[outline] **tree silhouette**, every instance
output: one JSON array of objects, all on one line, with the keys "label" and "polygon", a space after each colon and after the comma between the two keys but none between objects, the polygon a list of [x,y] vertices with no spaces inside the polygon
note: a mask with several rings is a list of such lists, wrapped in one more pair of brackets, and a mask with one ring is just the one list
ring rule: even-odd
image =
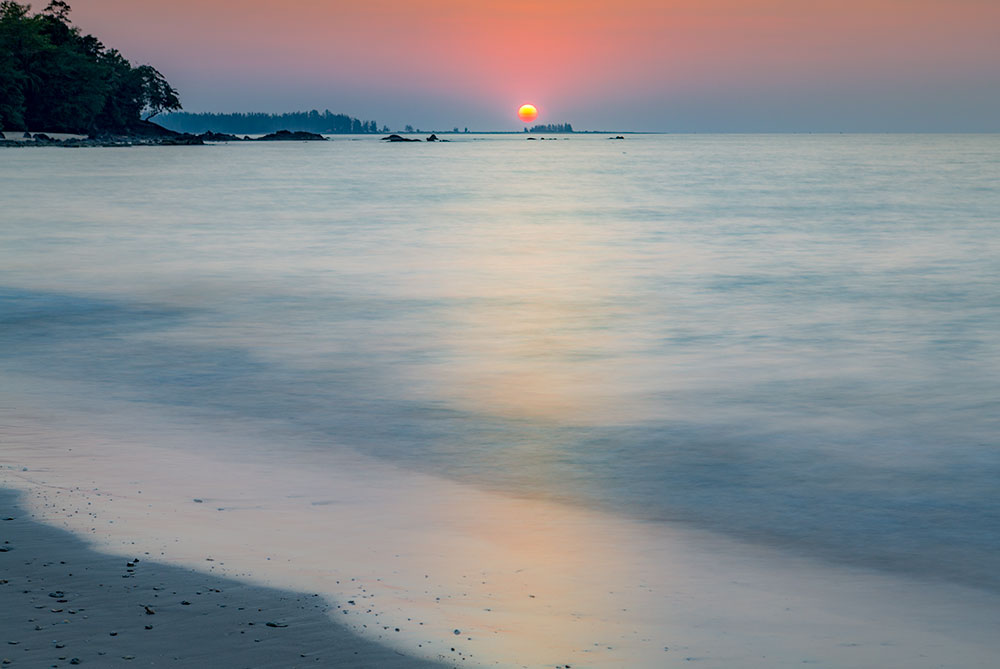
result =
[{"label": "tree silhouette", "polygon": [[94,133],[103,132],[129,132],[140,124],[144,110],[150,119],[163,111],[181,109],[177,92],[156,69],[149,65],[135,67],[115,49],[108,49],[95,37],[83,34],[69,22],[70,5],[62,0],[52,0],[41,13],[32,15],[29,5],[10,0],[3,0],[0,4],[0,128]]},{"label": "tree silhouette", "polygon": [[156,69],[146,64],[135,69],[142,82],[142,100],[144,108],[148,114],[145,120],[149,120],[165,111],[175,111],[182,108],[177,92]]},{"label": "tree silhouette", "polygon": [[71,10],[70,5],[62,0],[51,0],[43,12],[44,15],[51,17],[64,24],[68,24],[69,20],[68,18]]},{"label": "tree silhouette", "polygon": [[262,134],[274,132],[278,130],[303,131],[326,134],[371,133],[378,133],[378,124],[374,121],[365,121],[342,114],[334,114],[328,109],[321,113],[316,110],[279,114],[251,113],[191,113],[185,112],[164,114],[158,121],[161,125],[177,131],[197,134],[208,131],[237,134]]},{"label": "tree silhouette", "polygon": [[533,126],[530,130],[531,133],[570,133],[574,132],[571,123],[563,123],[559,124],[542,124]]}]

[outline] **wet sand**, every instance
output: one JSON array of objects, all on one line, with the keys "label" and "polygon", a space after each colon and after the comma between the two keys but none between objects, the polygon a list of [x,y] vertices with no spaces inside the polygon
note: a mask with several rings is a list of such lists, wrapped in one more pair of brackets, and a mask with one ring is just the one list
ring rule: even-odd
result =
[{"label": "wet sand", "polygon": [[318,594],[299,594],[251,585],[182,568],[155,563],[142,553],[131,559],[99,553],[68,532],[35,522],[20,505],[16,492],[0,489],[0,659],[5,667],[63,667],[85,665],[100,667],[284,668],[303,667],[385,668],[401,667],[421,669],[449,666],[411,657],[358,636],[330,619],[331,605]]},{"label": "wet sand", "polygon": [[[78,654],[60,634],[78,621],[66,608],[121,611],[73,642],[96,644],[89,658],[103,666],[135,666],[143,648],[123,650],[123,640],[158,630],[158,620],[206,611],[235,617],[211,627],[198,620],[172,634],[154,651],[167,659],[153,666],[284,667],[426,666],[418,659],[458,666],[609,668],[613,667],[759,669],[807,664],[852,669],[876,667],[995,667],[999,604],[994,594],[965,587],[820,562],[678,526],[648,523],[538,499],[512,497],[405,470],[328,445],[314,452],[294,452],[261,424],[224,421],[216,426],[130,407],[86,413],[43,407],[56,396],[41,381],[16,377],[19,394],[9,402],[0,388],[0,416],[5,432],[0,487],[21,491],[20,505],[38,522],[67,529],[109,556],[91,595],[100,605],[47,594],[74,592],[79,559],[61,548],[82,545],[56,530],[40,540],[33,566],[28,545],[15,537],[0,561],[28,568],[21,578],[53,578],[11,591],[28,597],[14,606],[0,598],[0,611],[19,611],[0,630],[12,629],[13,652],[59,642]],[[302,643],[291,635],[312,626],[319,632]],[[230,591],[247,593],[239,604],[219,600]],[[265,644],[272,644],[286,655],[269,661]],[[257,590],[237,583],[250,583],[279,590]],[[48,658],[22,666],[52,666]],[[296,621],[311,610],[313,623]],[[275,609],[284,596],[287,612]]]}]

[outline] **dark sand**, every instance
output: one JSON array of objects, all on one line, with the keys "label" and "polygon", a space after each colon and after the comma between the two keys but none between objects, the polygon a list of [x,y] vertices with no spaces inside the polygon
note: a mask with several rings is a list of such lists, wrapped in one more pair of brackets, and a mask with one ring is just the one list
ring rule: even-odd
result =
[{"label": "dark sand", "polygon": [[326,612],[332,607],[321,597],[274,590],[152,562],[140,554],[137,561],[99,553],[65,531],[34,522],[17,503],[17,493],[0,488],[0,668],[86,666],[103,667],[188,667],[201,669],[322,667],[439,669],[448,666],[409,657],[369,641],[334,623]]}]

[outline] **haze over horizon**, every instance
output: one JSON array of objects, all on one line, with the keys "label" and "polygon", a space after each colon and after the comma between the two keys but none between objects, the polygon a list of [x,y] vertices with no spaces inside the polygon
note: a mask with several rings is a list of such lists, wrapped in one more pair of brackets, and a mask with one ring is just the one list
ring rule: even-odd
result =
[{"label": "haze over horizon", "polygon": [[995,39],[1000,20],[1000,4],[986,0],[818,0],[808,3],[785,0],[618,0],[559,0],[546,3],[487,0],[471,5],[460,0],[373,0],[349,5],[313,0],[272,3],[263,0],[155,3],[127,0],[81,0],[73,4],[73,22],[136,62],[154,64],[180,92],[186,112],[333,110],[399,128],[408,123],[423,129],[519,130],[523,126],[514,113],[527,101],[539,106],[538,123],[570,122],[578,129],[695,132],[889,131],[1000,132],[1000,41]]}]

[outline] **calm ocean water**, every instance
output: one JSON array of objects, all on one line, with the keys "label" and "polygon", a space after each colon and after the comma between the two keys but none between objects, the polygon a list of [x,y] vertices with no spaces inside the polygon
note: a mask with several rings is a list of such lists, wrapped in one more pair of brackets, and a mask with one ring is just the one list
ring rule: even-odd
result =
[{"label": "calm ocean water", "polygon": [[270,458],[294,458],[335,443],[415,469],[522,496],[540,496],[653,521],[681,522],[821,558],[1000,588],[1000,136],[630,136],[622,142],[589,135],[532,143],[519,136],[461,136],[446,144],[384,145],[375,140],[157,148],[7,150],[0,155],[0,370],[66,384],[62,403],[103,399],[190,413],[192,421],[264,420],[280,438]]}]

